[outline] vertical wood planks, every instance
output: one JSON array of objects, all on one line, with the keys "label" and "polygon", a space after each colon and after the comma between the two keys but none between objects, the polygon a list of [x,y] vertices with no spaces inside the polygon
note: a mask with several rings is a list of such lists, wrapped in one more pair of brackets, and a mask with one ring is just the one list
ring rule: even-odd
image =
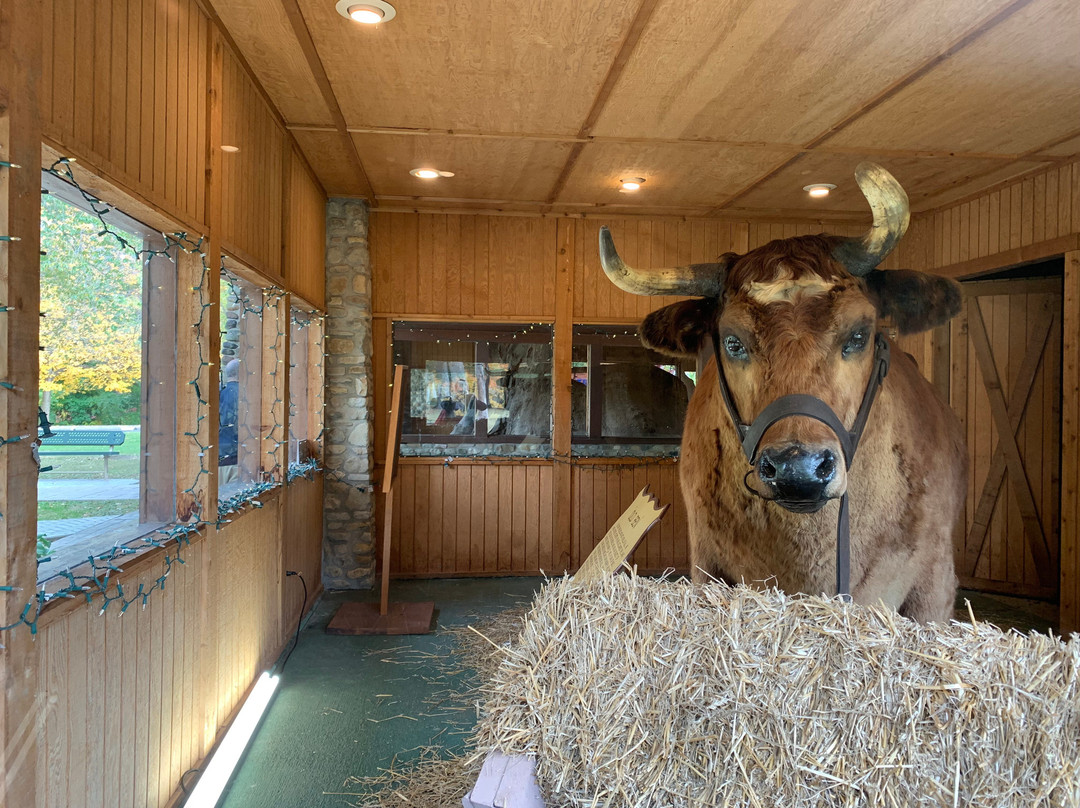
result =
[{"label": "vertical wood planks", "polygon": [[303,298],[307,303],[320,309],[325,307],[325,248],[326,196],[303,157],[297,149],[290,147],[290,158],[288,162],[288,192],[286,202],[288,229],[284,234],[285,252],[283,272],[288,288]]},{"label": "vertical wood planks", "polygon": [[1060,531],[1061,530],[1059,631],[1066,635],[1070,632],[1080,631],[1080,437],[1080,325],[1080,251],[1071,251],[1066,256],[1063,310],[1062,379],[1062,455]]}]

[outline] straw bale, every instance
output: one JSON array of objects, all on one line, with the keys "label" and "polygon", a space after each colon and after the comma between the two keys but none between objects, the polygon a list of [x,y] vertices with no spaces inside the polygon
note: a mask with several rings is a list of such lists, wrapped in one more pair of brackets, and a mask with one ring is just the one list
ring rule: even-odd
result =
[{"label": "straw bale", "polygon": [[476,754],[492,751],[536,755],[538,780],[549,806],[904,806],[1080,806],[1080,640],[1004,631],[982,623],[918,624],[889,611],[822,598],[714,584],[702,585],[621,575],[582,587],[565,580],[551,582],[537,596],[518,641],[502,651],[503,662],[487,686]]}]

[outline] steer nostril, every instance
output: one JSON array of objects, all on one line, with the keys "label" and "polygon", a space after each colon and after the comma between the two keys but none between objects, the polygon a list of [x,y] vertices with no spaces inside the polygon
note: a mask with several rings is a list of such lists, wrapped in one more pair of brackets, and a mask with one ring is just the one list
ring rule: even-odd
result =
[{"label": "steer nostril", "polygon": [[826,481],[831,480],[835,474],[836,469],[835,456],[829,451],[822,452],[822,459],[815,471],[815,475],[819,480]]},{"label": "steer nostril", "polygon": [[759,474],[763,481],[771,481],[775,479],[777,474],[777,469],[770,460],[766,456],[762,456],[759,465]]}]

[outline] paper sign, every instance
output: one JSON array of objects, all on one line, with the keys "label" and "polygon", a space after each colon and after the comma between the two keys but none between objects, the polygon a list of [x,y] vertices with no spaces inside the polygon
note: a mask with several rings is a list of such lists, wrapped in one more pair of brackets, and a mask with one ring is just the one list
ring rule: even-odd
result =
[{"label": "paper sign", "polygon": [[573,582],[586,583],[598,580],[615,572],[636,548],[647,531],[661,519],[668,506],[659,507],[656,498],[649,493],[649,487],[645,486],[637,497],[620,517],[590,554],[573,577]]}]

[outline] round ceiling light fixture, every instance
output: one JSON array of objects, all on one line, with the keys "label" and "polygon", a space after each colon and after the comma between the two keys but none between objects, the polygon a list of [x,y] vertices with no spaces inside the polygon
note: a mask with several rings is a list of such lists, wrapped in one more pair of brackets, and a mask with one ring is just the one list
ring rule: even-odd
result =
[{"label": "round ceiling light fixture", "polygon": [[646,179],[642,177],[627,177],[619,180],[620,186],[620,192],[628,193],[638,191],[646,181]]},{"label": "round ceiling light fixture", "polygon": [[443,177],[453,177],[455,173],[431,168],[415,168],[409,171],[410,175],[423,179],[433,179]]},{"label": "round ceiling light fixture", "polygon": [[336,7],[337,12],[343,16],[353,21],[365,24],[374,24],[391,21],[396,15],[396,9],[389,3],[382,0],[366,0],[360,3],[353,0],[338,0]]},{"label": "round ceiling light fixture", "polygon": [[825,183],[817,183],[804,186],[803,190],[807,192],[812,197],[818,198],[828,196],[831,190],[835,189],[837,186],[833,184]]},{"label": "round ceiling light fixture", "polygon": [[222,152],[231,153],[236,153],[240,150],[238,146],[232,145],[221,145],[220,149]]}]

